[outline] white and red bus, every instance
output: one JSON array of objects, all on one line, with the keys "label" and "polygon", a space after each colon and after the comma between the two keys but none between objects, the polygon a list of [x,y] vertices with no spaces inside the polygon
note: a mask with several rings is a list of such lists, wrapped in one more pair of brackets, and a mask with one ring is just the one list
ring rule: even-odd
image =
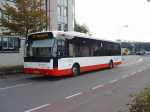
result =
[{"label": "white and red bus", "polygon": [[26,41],[26,47],[24,61],[24,72],[28,74],[36,74],[50,76],[64,76],[69,75],[76,76],[84,72],[101,69],[106,68],[113,68],[113,67],[122,63],[121,54],[121,48],[119,43],[110,41],[102,40],[97,38],[93,38],[92,36],[85,34],[74,32],[68,32],[52,31],[50,32],[45,32],[33,33],[29,35]]}]

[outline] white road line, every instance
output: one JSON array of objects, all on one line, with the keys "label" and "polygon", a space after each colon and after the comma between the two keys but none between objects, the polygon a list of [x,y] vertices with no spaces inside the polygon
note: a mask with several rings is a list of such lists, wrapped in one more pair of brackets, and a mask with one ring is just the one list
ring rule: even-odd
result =
[{"label": "white road line", "polygon": [[129,75],[132,76],[133,76],[137,74],[137,72],[133,72]]},{"label": "white road line", "polygon": [[81,92],[74,94],[70,96],[64,98],[68,100],[69,99],[83,94],[84,93]]},{"label": "white road line", "polygon": [[4,87],[5,88],[0,88],[0,90],[5,90],[14,88],[19,87],[30,85],[33,83],[27,83],[25,84],[20,84],[12,86]]},{"label": "white road line", "polygon": [[139,58],[141,59],[137,60],[137,62],[142,62],[143,60],[143,58]]},{"label": "white road line", "polygon": [[50,106],[52,104],[44,104],[46,105],[42,105],[38,107],[37,107],[24,111],[25,112],[31,112],[36,111],[43,108]]},{"label": "white road line", "polygon": [[144,71],[148,69],[146,68],[144,68]]},{"label": "white road line", "polygon": [[124,79],[129,77],[129,75],[124,75],[120,78]]},{"label": "white road line", "polygon": [[98,85],[94,87],[91,89],[93,90],[100,88],[105,86],[103,85]]},{"label": "white road line", "polygon": [[119,81],[119,79],[115,79],[108,82],[110,84],[117,83],[115,82]]}]

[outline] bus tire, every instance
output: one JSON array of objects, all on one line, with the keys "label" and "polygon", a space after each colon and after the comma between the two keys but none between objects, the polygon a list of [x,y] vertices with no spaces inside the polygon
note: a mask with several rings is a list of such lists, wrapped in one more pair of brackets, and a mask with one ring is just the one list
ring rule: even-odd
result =
[{"label": "bus tire", "polygon": [[109,69],[115,68],[114,67],[114,65],[112,59],[109,64]]},{"label": "bus tire", "polygon": [[72,75],[75,77],[79,75],[80,75],[80,69],[79,65],[75,64],[74,66],[73,64],[72,71]]}]

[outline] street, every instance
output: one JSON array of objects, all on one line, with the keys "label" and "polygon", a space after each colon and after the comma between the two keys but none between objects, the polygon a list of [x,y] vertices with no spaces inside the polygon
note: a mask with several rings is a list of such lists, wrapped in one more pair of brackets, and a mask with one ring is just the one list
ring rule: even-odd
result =
[{"label": "street", "polygon": [[123,64],[113,69],[108,69],[86,73],[85,73],[77,77],[68,77],[60,78],[36,76],[25,74],[27,75],[21,75],[11,76],[6,79],[0,79],[0,112],[126,112],[127,108],[128,108],[127,104],[130,103],[134,95],[146,87],[150,86],[150,56],[129,56],[127,57],[123,57]]}]

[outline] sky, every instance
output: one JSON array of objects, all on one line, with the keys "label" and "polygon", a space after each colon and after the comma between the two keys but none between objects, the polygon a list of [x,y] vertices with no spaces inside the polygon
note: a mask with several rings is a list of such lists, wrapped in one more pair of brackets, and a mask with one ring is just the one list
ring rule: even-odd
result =
[{"label": "sky", "polygon": [[91,34],[95,35],[99,38],[111,40],[115,40],[119,39],[129,41],[139,41],[150,42],[150,2],[147,2],[147,0],[74,0],[76,1],[75,6],[75,17],[78,23],[82,24],[86,24],[89,27]]}]

